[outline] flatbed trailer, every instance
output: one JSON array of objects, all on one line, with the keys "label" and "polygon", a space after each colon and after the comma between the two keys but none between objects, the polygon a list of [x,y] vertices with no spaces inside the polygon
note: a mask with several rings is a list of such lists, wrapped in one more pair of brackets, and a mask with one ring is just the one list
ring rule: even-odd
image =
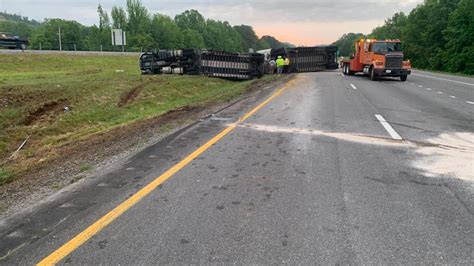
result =
[{"label": "flatbed trailer", "polygon": [[313,47],[299,47],[289,48],[271,49],[271,56],[274,60],[279,56],[286,58],[288,57],[290,60],[289,72],[294,73],[308,72],[325,71],[323,70],[338,69],[337,57],[337,53],[338,49],[336,46],[317,46]]},{"label": "flatbed trailer", "polygon": [[247,80],[261,77],[264,73],[264,55],[256,53],[239,53],[202,49],[182,49],[178,50],[161,50],[155,53],[143,53],[140,58],[140,68],[143,74],[177,74],[200,75],[230,79],[243,80]]}]

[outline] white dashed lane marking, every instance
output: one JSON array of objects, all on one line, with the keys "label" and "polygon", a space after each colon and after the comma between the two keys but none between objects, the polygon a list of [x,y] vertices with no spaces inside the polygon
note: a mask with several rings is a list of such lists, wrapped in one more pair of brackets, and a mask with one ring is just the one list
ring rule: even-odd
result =
[{"label": "white dashed lane marking", "polygon": [[402,140],[402,138],[393,128],[384,118],[384,117],[378,114],[375,115],[375,116],[379,121],[385,129],[390,135],[393,139],[398,140]]},{"label": "white dashed lane marking", "polygon": [[442,92],[436,92],[439,94],[445,94]]},{"label": "white dashed lane marking", "polygon": [[456,99],[456,96],[451,95],[450,98]]},{"label": "white dashed lane marking", "polygon": [[474,105],[474,102],[470,101],[466,101],[466,103],[473,105]]},{"label": "white dashed lane marking", "polygon": [[351,82],[350,86],[355,90],[357,90],[357,87],[353,84]]}]

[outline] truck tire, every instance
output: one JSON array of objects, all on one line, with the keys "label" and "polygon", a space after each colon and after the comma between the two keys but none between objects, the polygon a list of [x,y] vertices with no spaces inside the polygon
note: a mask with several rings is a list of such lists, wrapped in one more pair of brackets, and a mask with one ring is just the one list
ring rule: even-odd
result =
[{"label": "truck tire", "polygon": [[373,67],[371,67],[369,71],[369,76],[370,80],[374,81],[377,80],[377,75],[376,77],[375,71]]},{"label": "truck tire", "polygon": [[403,83],[404,82],[407,80],[407,75],[402,75],[401,77],[400,75],[400,79]]},{"label": "truck tire", "polygon": [[20,49],[22,50],[26,50],[27,49],[27,45],[23,43],[21,44],[20,45]]}]

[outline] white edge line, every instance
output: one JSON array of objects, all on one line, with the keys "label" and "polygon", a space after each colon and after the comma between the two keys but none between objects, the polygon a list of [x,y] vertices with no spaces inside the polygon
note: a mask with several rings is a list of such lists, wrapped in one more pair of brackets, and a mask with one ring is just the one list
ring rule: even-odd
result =
[{"label": "white edge line", "polygon": [[441,78],[425,75],[420,74],[412,73],[412,75],[420,76],[429,78],[441,80],[446,81],[452,82],[465,85],[474,86],[474,84],[470,83],[464,82],[453,80]]},{"label": "white edge line", "polygon": [[379,121],[385,129],[390,135],[393,138],[391,139],[399,140],[403,140],[402,138],[392,127],[384,118],[384,117],[378,114],[375,115],[375,116]]},{"label": "white edge line", "polygon": [[357,90],[357,87],[353,84],[352,83],[350,84],[353,89],[356,90]]}]

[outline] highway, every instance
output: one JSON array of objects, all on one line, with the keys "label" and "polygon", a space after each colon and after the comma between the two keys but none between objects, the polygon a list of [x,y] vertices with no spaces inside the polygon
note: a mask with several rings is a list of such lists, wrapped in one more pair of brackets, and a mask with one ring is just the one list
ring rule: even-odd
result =
[{"label": "highway", "polygon": [[343,76],[339,71],[297,74],[291,81],[244,100],[171,136],[96,176],[64,191],[23,215],[0,223],[0,264],[15,264],[54,263],[83,265],[224,264],[474,264],[474,79],[419,71],[415,71],[406,82],[388,78],[378,81],[359,76]]}]

